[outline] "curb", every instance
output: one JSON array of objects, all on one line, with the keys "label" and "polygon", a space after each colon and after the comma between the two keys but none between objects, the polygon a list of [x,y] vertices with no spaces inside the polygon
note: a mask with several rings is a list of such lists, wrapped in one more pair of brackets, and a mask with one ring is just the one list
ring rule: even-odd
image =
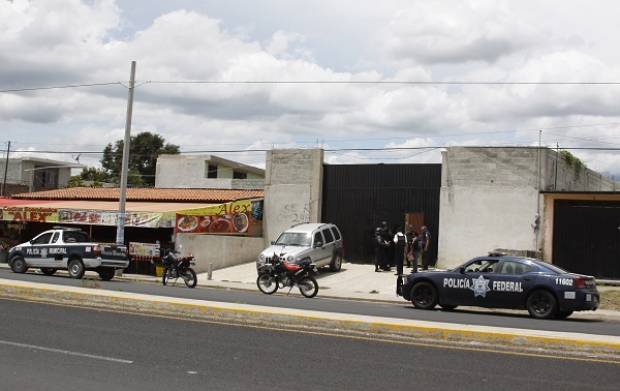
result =
[{"label": "curb", "polygon": [[355,335],[380,339],[403,339],[413,342],[441,345],[500,348],[506,350],[526,350],[555,355],[604,358],[620,364],[620,337],[612,336],[466,325],[324,312],[187,299],[101,290],[96,281],[85,280],[84,287],[71,287],[0,279],[0,297],[56,304],[79,306],[94,309],[105,309],[137,314],[163,316],[215,322],[230,323],[245,326],[274,327],[285,330],[310,331],[351,336]]}]

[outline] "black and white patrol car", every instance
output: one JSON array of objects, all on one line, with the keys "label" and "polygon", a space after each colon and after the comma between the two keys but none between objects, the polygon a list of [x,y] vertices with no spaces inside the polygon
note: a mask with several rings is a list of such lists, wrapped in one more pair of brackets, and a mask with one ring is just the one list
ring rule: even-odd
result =
[{"label": "black and white patrol car", "polygon": [[411,301],[416,308],[431,309],[438,305],[445,309],[453,309],[459,306],[473,306],[495,308],[526,309],[533,318],[565,318],[571,315],[573,311],[596,310],[599,305],[600,299],[594,277],[570,273],[553,265],[534,259],[510,256],[493,255],[484,257],[477,257],[452,270],[410,273],[399,290],[399,294],[405,299]]},{"label": "black and white patrol car", "polygon": [[39,268],[45,275],[52,275],[59,269],[66,269],[71,277],[79,279],[83,277],[85,270],[95,270],[103,280],[109,280],[113,278],[116,270],[128,267],[127,250],[126,246],[122,245],[92,242],[86,233],[78,229],[66,228],[60,228],[43,232],[31,240],[11,248],[8,255],[8,262],[13,272],[24,273],[30,268]]}]

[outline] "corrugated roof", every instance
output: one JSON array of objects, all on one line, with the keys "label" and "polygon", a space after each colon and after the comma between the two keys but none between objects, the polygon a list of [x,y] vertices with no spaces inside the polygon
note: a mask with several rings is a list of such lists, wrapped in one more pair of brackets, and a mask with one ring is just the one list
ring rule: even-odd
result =
[{"label": "corrugated roof", "polygon": [[[265,195],[263,190],[208,189],[173,189],[151,188],[131,188],[127,190],[127,201],[179,202],[204,202],[213,203],[226,202],[243,199],[257,198],[261,198]],[[74,187],[69,188],[27,193],[14,194],[11,198],[18,199],[43,200],[86,200],[115,201],[119,199],[119,188],[102,188]]]}]

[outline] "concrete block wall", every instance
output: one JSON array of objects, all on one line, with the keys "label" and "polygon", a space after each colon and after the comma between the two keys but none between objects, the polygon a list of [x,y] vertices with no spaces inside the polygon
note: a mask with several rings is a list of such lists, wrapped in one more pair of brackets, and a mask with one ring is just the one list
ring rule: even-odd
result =
[{"label": "concrete block wall", "polygon": [[321,207],[323,172],[323,150],[283,149],[268,151],[266,158],[264,225],[263,229],[266,243],[276,239],[280,233],[294,224],[304,222],[321,222]]},{"label": "concrete block wall", "polygon": [[[540,232],[543,219],[543,202],[538,190],[548,190],[589,191],[613,190],[614,182],[587,168],[577,169],[560,157],[556,159],[556,152],[549,149],[519,148],[451,147],[442,153],[442,184],[440,200],[439,240],[438,267],[453,267],[474,256],[483,255],[497,248],[509,249],[519,251],[540,252],[543,247],[543,240]],[[555,165],[557,161],[558,168],[557,181]]]},{"label": "concrete block wall", "polygon": [[176,249],[181,251],[182,255],[193,254],[196,262],[195,269],[197,273],[208,271],[209,264],[213,264],[213,270],[216,270],[236,265],[255,261],[260,253],[264,248],[264,238],[214,235],[186,234],[178,233],[176,239]]}]

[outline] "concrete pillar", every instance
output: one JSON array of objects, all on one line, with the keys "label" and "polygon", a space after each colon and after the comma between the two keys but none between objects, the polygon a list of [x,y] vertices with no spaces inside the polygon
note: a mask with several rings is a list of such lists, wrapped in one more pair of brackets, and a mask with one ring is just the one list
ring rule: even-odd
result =
[{"label": "concrete pillar", "polygon": [[269,242],[276,239],[280,233],[294,224],[306,222],[321,222],[323,170],[323,149],[282,149],[269,151],[266,157],[264,225],[265,241]]}]

